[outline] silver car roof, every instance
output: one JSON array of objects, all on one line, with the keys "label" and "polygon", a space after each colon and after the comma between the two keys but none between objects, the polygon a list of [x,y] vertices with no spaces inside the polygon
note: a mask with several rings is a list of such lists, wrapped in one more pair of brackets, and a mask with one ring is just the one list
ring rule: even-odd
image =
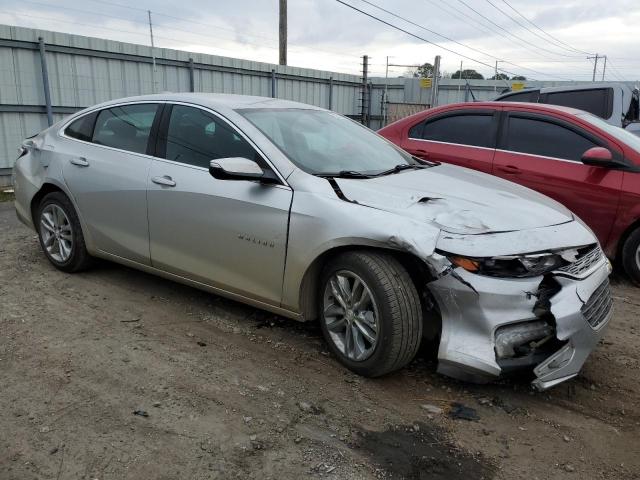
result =
[{"label": "silver car roof", "polygon": [[310,105],[292,101],[266,97],[233,94],[213,93],[175,93],[168,92],[156,94],[144,95],[122,98],[111,100],[89,108],[94,109],[111,105],[129,102],[152,101],[172,101],[190,103],[207,107],[217,111],[234,110],[245,108],[260,109],[283,108],[291,108],[317,110],[322,110],[321,108]]}]

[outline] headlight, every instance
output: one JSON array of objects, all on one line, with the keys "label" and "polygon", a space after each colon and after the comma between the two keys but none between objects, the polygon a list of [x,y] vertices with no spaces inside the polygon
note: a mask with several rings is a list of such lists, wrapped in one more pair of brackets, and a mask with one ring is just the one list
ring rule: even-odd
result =
[{"label": "headlight", "polygon": [[501,256],[486,258],[474,258],[451,255],[446,256],[451,263],[468,271],[479,274],[496,277],[529,277],[542,275],[560,267],[567,263],[560,255],[551,253],[544,253],[540,254],[523,255],[505,256]]}]

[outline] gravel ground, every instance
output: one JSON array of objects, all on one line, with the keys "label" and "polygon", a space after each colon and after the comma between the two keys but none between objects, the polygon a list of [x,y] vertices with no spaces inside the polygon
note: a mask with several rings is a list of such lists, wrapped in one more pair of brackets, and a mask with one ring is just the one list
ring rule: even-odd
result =
[{"label": "gravel ground", "polygon": [[[0,479],[157,479],[298,478],[521,479],[640,479],[640,318],[640,290],[614,278],[615,312],[607,338],[592,355],[579,378],[544,393],[534,393],[525,381],[508,381],[482,386],[465,384],[439,376],[428,356],[422,356],[400,372],[375,381],[359,377],[345,370],[327,352],[317,325],[296,323],[249,307],[114,264],[102,263],[82,274],[69,275],[56,271],[41,253],[35,234],[17,222],[11,203],[0,204]],[[477,420],[451,419],[454,401],[476,411]]]}]

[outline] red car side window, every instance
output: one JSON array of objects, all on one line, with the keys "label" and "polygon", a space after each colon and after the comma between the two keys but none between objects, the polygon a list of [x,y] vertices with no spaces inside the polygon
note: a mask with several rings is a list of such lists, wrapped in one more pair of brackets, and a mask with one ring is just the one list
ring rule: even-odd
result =
[{"label": "red car side window", "polygon": [[505,149],[510,151],[569,160],[579,162],[584,152],[589,149],[598,145],[584,136],[570,129],[554,123],[536,119],[511,116],[509,118]]}]

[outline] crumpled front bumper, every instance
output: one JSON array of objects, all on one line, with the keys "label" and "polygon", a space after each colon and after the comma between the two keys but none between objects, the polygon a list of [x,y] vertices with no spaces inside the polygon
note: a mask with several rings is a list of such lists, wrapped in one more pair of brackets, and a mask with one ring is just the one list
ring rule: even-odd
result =
[{"label": "crumpled front bumper", "polygon": [[[442,318],[442,330],[438,357],[439,361],[438,372],[466,381],[489,381],[504,373],[495,350],[495,331],[500,327],[538,319],[534,313],[543,277],[523,278],[497,278],[473,274],[460,268],[453,268],[428,286],[439,306]],[[560,348],[535,365],[530,365],[536,377],[532,385],[538,389],[544,390],[577,375],[591,352],[603,336],[611,316],[611,309],[594,328],[587,320],[582,312],[583,307],[608,278],[611,268],[609,261],[604,256],[580,278],[554,273],[553,278],[559,285],[559,289],[550,299],[549,311],[555,322],[556,335]],[[609,295],[608,288],[604,294]]]}]

